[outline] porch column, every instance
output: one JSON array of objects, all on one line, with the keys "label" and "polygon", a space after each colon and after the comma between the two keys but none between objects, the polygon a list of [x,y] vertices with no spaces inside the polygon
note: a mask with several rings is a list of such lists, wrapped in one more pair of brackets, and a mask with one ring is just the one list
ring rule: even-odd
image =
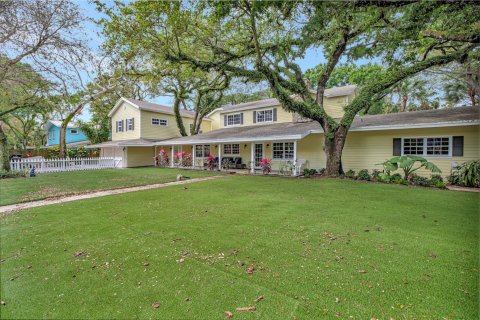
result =
[{"label": "porch column", "polygon": [[192,168],[195,169],[196,153],[196,145],[193,145],[192,148]]},{"label": "porch column", "polygon": [[219,144],[218,145],[218,168],[221,172],[221,165],[222,161],[221,154],[221,146],[223,145]]},{"label": "porch column", "polygon": [[254,151],[255,145],[252,141],[251,146],[251,173],[254,174],[255,172],[255,165],[254,160],[255,162]]},{"label": "porch column", "polygon": [[172,145],[171,148],[171,166],[173,169],[174,165],[174,145]]},{"label": "porch column", "polygon": [[155,144],[154,149],[153,162],[154,166],[157,166],[156,158],[157,156],[157,147]]},{"label": "porch column", "polygon": [[294,143],[294,154],[293,156],[294,166],[293,170],[292,175],[295,175],[294,176],[298,174],[297,171],[298,167],[297,169],[297,140],[295,140]]}]

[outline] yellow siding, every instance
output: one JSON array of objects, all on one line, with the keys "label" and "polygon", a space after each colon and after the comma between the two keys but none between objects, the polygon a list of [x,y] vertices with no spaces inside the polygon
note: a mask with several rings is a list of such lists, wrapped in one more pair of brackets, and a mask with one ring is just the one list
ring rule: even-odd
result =
[{"label": "yellow siding", "polygon": [[297,159],[301,160],[305,160],[305,168],[317,169],[317,170],[325,167],[326,160],[325,159],[325,154],[323,150],[323,144],[324,146],[323,138],[323,134],[312,134],[297,142]]},{"label": "yellow siding", "polygon": [[[428,160],[436,164],[442,171],[442,175],[446,176],[450,174],[451,166],[452,162],[464,163],[463,162],[480,158],[479,149],[479,126],[465,126],[463,127],[452,127],[419,129],[395,130],[360,132],[351,132],[349,133],[342,157],[344,170],[351,169],[357,171],[363,169],[377,169],[381,170],[382,166],[376,164],[380,163],[392,157],[393,149],[393,138],[412,137],[419,137],[464,136],[464,157],[427,157]],[[431,175],[427,172],[423,171],[418,174]]]},{"label": "yellow siding", "polygon": [[[220,114],[218,111],[218,116],[216,116],[214,121],[219,121],[219,123],[213,126],[217,128],[225,128],[224,123],[224,116],[231,114],[243,113],[243,126],[261,125],[279,123],[292,122],[293,118],[293,114],[286,111],[280,106],[261,108],[241,111],[237,111],[226,113]],[[253,117],[254,111],[269,110],[273,108],[277,109],[277,122],[271,122],[253,123]]]},{"label": "yellow siding", "polygon": [[[112,140],[114,141],[132,139],[136,139],[140,138],[140,111],[126,102],[123,102],[111,117],[112,129]],[[130,119],[134,117],[134,131],[126,131],[126,119]],[[119,120],[124,120],[124,132],[116,132],[116,121],[121,121]]]},{"label": "yellow siding", "polygon": [[[152,166],[153,164],[154,151],[154,147],[126,147],[126,167]],[[125,157],[124,160],[125,162]]]}]

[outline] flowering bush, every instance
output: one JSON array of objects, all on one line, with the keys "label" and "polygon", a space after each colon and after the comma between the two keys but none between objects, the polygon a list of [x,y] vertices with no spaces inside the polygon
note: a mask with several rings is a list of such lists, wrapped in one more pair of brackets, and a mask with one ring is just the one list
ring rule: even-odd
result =
[{"label": "flowering bush", "polygon": [[169,166],[169,160],[168,153],[162,148],[159,153],[159,164],[161,167],[165,167]]},{"label": "flowering bush", "polygon": [[269,174],[271,171],[271,159],[266,158],[262,158],[259,164],[260,164],[261,169],[263,174]]},{"label": "flowering bush", "polygon": [[192,166],[192,158],[191,153],[187,153],[184,151],[180,151],[182,152],[176,152],[174,156],[174,160],[177,165],[180,165],[184,167],[188,167]]},{"label": "flowering bush", "polygon": [[207,166],[209,170],[214,170],[216,166],[215,161],[215,157],[214,157],[210,154],[208,154],[207,159]]}]

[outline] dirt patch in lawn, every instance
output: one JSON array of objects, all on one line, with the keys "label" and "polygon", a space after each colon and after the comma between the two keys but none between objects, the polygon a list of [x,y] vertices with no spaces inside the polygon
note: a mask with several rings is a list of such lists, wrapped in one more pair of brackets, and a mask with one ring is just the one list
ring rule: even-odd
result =
[{"label": "dirt patch in lawn", "polygon": [[54,197],[58,197],[63,196],[69,194],[68,192],[65,192],[57,188],[48,186],[49,187],[43,187],[39,190],[26,195],[20,198],[20,202],[26,202],[43,199]]}]

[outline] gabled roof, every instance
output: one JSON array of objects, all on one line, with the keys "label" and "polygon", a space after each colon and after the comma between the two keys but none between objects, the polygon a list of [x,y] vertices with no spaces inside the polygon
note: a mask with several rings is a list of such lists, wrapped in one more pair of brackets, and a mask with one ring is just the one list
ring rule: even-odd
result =
[{"label": "gabled roof", "polygon": [[[119,108],[122,103],[125,102],[136,108],[140,110],[144,110],[164,114],[175,115],[172,107],[162,105],[154,103],[133,99],[121,97],[117,102],[108,115],[111,117],[115,111]],[[180,114],[184,117],[194,118],[195,114],[194,112],[186,110],[180,110]]]},{"label": "gabled roof", "polygon": [[[260,108],[278,106],[282,104],[275,98],[268,98],[270,99],[265,99],[233,105],[225,105],[212,111],[208,116],[216,111],[220,111],[220,113],[227,113],[247,110]],[[337,87],[326,89],[324,95],[326,98],[330,98],[342,96],[347,96],[353,94],[358,86],[352,85],[348,85],[346,86]],[[312,90],[311,93],[315,93],[317,92]]]},{"label": "gabled roof", "polygon": [[[356,116],[349,131],[361,131],[388,130],[416,128],[447,127],[453,126],[480,125],[480,115],[478,107],[460,107],[458,108],[434,110],[376,115]],[[301,139],[312,133],[322,133],[323,131],[319,124],[313,121],[299,122],[280,123],[265,125],[256,125],[241,127],[236,127],[220,129],[193,136],[189,136],[169,139],[155,144],[157,145],[170,145],[215,143],[238,142],[256,141],[295,140]]]},{"label": "gabled roof", "polygon": [[[55,120],[48,120],[45,127],[47,131],[48,131],[51,126],[59,127],[60,129],[62,122],[63,121]],[[71,121],[67,126],[67,128],[77,128]]]}]

